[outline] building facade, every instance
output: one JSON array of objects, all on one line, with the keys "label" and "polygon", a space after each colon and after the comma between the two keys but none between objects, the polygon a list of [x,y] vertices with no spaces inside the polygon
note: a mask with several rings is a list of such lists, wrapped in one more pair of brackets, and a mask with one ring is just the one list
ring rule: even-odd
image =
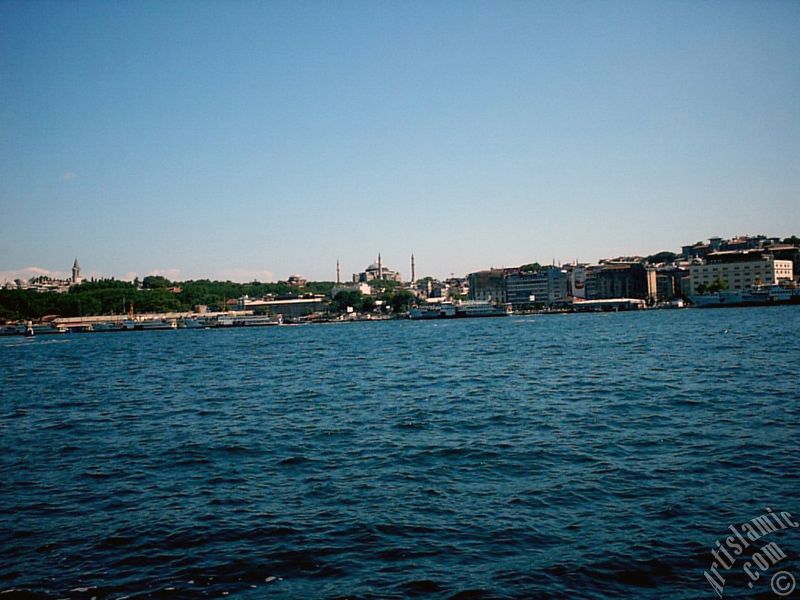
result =
[{"label": "building facade", "polygon": [[747,289],[754,285],[771,285],[786,281],[793,281],[793,265],[791,260],[784,260],[776,259],[772,254],[758,250],[753,251],[729,251],[712,253],[708,254],[704,262],[697,261],[690,266],[690,294],[695,295],[700,295],[709,287],[716,284],[722,285],[724,289],[731,291],[739,291]]},{"label": "building facade", "polygon": [[684,282],[689,278],[689,270],[679,266],[671,265],[657,268],[656,273],[656,297],[659,302],[666,302],[686,295],[686,287]]},{"label": "building facade", "polygon": [[557,267],[547,267],[541,270],[531,272],[519,271],[506,274],[506,302],[511,304],[513,308],[522,309],[538,304],[551,305],[566,302],[568,291],[568,274]]},{"label": "building facade", "polygon": [[649,301],[655,301],[657,294],[657,282],[655,269],[638,262],[633,263],[605,263],[594,274],[594,285],[593,296],[588,299],[634,298]]},{"label": "building facade", "polygon": [[471,273],[467,276],[468,288],[468,300],[492,302],[498,304],[503,304],[507,302],[505,279],[505,271],[502,269],[492,269]]}]

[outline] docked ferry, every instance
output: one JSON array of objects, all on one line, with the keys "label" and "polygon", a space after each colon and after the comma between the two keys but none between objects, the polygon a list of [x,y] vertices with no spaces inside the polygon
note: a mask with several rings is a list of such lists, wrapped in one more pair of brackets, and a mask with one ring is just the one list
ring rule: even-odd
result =
[{"label": "docked ferry", "polygon": [[712,294],[691,296],[694,305],[700,308],[714,308],[730,306],[764,306],[784,304],[800,304],[800,288],[777,285],[753,285],[748,289],[736,291],[729,291],[725,290]]},{"label": "docked ferry", "polygon": [[409,318],[417,320],[426,319],[459,318],[486,317],[492,317],[507,316],[511,313],[507,307],[495,306],[488,302],[478,301],[465,301],[457,303],[448,301],[435,304],[431,304],[419,307],[411,308],[409,312]]},{"label": "docked ferry", "polygon": [[284,322],[281,314],[275,316],[267,315],[241,315],[233,316],[229,315],[219,316],[216,323],[216,327],[241,327],[264,326],[271,326],[280,325]]}]

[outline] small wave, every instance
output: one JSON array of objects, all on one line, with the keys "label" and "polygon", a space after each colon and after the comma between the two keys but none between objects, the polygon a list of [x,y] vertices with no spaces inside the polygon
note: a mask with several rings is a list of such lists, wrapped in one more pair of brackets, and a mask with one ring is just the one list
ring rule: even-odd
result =
[{"label": "small wave", "polygon": [[309,458],[302,455],[297,455],[295,456],[291,456],[280,460],[276,463],[280,466],[293,466],[309,464],[315,462],[314,460]]},{"label": "small wave", "polygon": [[432,580],[428,579],[421,579],[404,582],[398,586],[405,594],[412,596],[431,594],[441,592],[443,588],[439,584]]}]

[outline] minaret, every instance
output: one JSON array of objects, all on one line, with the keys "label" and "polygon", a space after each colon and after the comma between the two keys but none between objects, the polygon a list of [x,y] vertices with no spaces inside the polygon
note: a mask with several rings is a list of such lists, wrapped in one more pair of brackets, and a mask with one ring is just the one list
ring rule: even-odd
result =
[{"label": "minaret", "polygon": [[75,258],[74,263],[72,269],[72,284],[79,284],[81,279],[80,274],[80,267],[77,258]]},{"label": "minaret", "polygon": [[381,255],[379,252],[378,257],[378,279],[383,279],[383,273],[382,266]]},{"label": "minaret", "polygon": [[340,283],[340,264],[338,259],[337,258],[336,265],[336,280],[338,286]]},{"label": "minaret", "polygon": [[413,253],[412,252],[411,259],[411,281],[412,285],[416,280],[415,273],[415,258]]}]

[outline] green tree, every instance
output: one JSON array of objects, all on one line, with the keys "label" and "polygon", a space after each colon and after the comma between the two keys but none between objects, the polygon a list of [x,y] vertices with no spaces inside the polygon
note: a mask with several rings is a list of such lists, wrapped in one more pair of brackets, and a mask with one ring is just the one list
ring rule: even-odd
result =
[{"label": "green tree", "polygon": [[[344,290],[336,294],[330,305],[331,312],[337,313],[341,314],[347,312],[347,308],[350,307],[357,312],[361,312],[364,306],[365,298],[361,292],[353,290]],[[370,298],[373,308],[374,306],[374,301]]]},{"label": "green tree", "polygon": [[537,272],[542,269],[541,265],[537,262],[532,262],[534,263],[527,264],[520,267],[520,270],[524,272]]},{"label": "green tree", "polygon": [[720,291],[728,289],[727,283],[721,279],[722,278],[717,277],[714,282],[711,283],[708,287],[709,293],[716,293]]},{"label": "green tree", "polygon": [[145,289],[166,288],[171,286],[172,284],[169,280],[162,276],[158,275],[150,275],[143,278],[142,284]]},{"label": "green tree", "polygon": [[395,314],[407,311],[412,302],[416,299],[415,296],[406,290],[399,290],[390,298],[389,304]]},{"label": "green tree", "polygon": [[644,261],[650,264],[669,263],[673,263],[678,256],[678,254],[668,251],[664,251],[648,256]]}]

